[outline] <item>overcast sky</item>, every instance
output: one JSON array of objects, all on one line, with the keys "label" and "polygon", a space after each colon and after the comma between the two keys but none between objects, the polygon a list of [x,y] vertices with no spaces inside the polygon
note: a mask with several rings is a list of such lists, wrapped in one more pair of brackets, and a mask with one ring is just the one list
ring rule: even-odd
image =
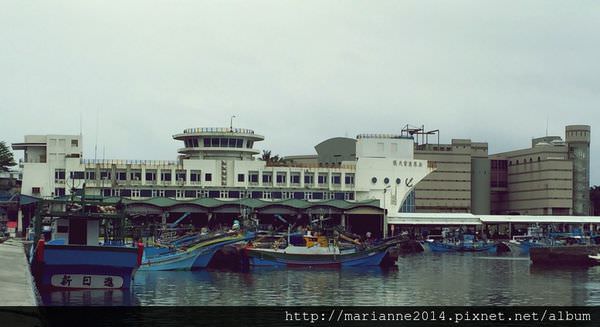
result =
[{"label": "overcast sky", "polygon": [[2,0],[0,10],[0,141],[21,142],[25,134],[79,134],[81,114],[85,157],[92,158],[97,137],[99,158],[104,147],[106,159],[175,159],[179,145],[171,136],[189,127],[229,126],[230,115],[236,115],[233,126],[253,129],[267,139],[254,147],[283,155],[314,153],[314,145],[330,137],[370,132],[398,133],[405,124],[425,125],[426,129],[441,129],[442,143],[456,137],[488,142],[492,153],[528,147],[532,137],[545,135],[547,123],[550,135],[564,136],[565,124],[592,124],[592,184],[600,184],[600,169],[593,169],[598,159],[600,108],[600,1],[575,1],[457,1],[323,1],[199,1],[42,1]]}]

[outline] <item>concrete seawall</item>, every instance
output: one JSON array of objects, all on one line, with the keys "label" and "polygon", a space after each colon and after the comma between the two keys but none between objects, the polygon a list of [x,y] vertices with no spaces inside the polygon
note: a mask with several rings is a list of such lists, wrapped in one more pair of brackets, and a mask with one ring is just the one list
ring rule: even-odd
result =
[{"label": "concrete seawall", "polygon": [[4,306],[38,306],[38,301],[34,283],[26,257],[23,244],[20,240],[10,239],[0,244],[0,303]]},{"label": "concrete seawall", "polygon": [[7,326],[43,326],[42,320],[38,308],[38,297],[33,278],[30,272],[30,268],[27,261],[23,243],[20,240],[10,239],[0,244],[0,307],[0,325]]}]

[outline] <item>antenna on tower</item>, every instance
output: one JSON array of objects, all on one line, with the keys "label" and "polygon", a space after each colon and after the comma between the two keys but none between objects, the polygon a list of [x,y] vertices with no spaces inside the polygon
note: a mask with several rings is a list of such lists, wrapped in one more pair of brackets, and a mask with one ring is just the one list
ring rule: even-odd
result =
[{"label": "antenna on tower", "polygon": [[97,153],[98,139],[98,135],[99,117],[99,112],[97,109],[96,122],[96,137],[95,141],[94,156],[94,160],[97,161]]},{"label": "antenna on tower", "polygon": [[548,135],[548,131],[549,119],[547,115],[546,126],[546,138]]},{"label": "antenna on tower", "polygon": [[234,115],[232,115],[230,119],[230,132],[233,132],[233,126],[232,121],[233,123],[233,118],[238,118]]}]

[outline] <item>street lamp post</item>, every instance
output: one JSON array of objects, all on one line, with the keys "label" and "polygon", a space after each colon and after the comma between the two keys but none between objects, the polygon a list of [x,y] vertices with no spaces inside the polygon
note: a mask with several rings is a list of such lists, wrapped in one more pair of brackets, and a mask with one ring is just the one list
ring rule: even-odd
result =
[{"label": "street lamp post", "polygon": [[387,216],[386,199],[386,195],[387,191],[390,187],[390,184],[383,189],[383,236],[384,238],[388,236],[388,223]]}]

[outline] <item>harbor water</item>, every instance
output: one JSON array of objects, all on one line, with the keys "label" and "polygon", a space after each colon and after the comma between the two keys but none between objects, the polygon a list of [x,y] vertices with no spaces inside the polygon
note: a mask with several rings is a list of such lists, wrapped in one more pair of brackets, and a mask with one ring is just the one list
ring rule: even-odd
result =
[{"label": "harbor water", "polygon": [[220,270],[182,271],[147,271],[137,273],[131,290],[123,291],[86,290],[65,292],[59,291],[41,293],[44,305],[165,305],[169,306],[228,305],[354,305],[364,306],[381,305],[406,306],[437,305],[476,305],[523,306],[527,305],[584,306],[600,305],[600,267],[582,268],[540,268],[530,265],[529,257],[510,254],[503,255],[476,253],[421,253],[399,257],[398,267],[390,268],[311,269],[303,268],[252,269],[243,272]]}]

